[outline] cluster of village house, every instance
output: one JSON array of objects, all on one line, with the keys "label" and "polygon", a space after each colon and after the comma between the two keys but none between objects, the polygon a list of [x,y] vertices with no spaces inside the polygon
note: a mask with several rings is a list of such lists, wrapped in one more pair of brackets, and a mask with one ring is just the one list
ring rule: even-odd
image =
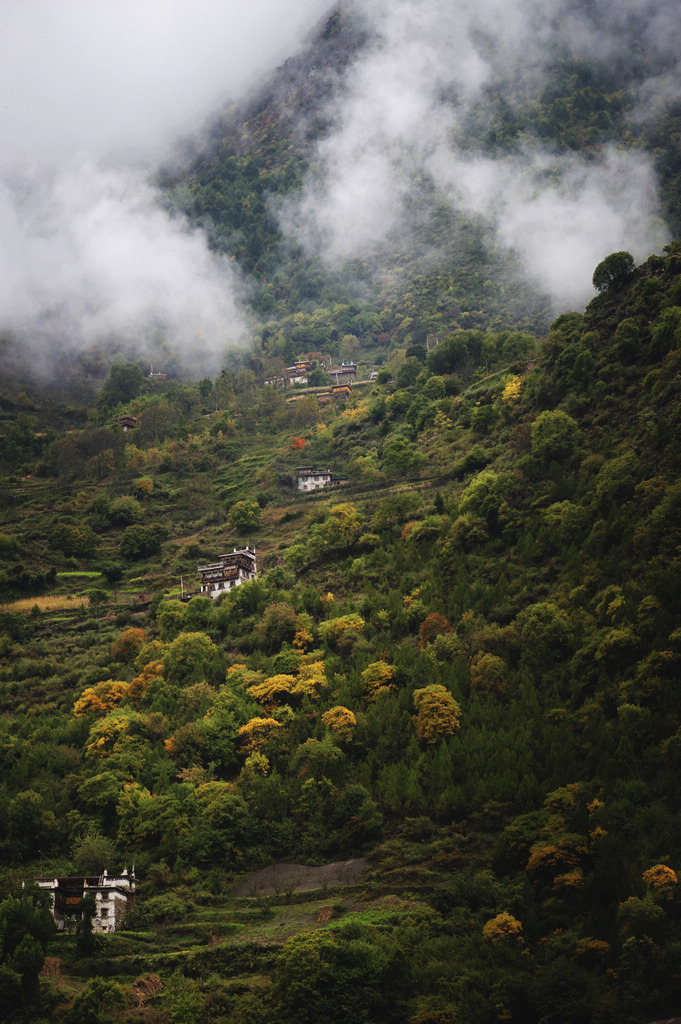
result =
[{"label": "cluster of village house", "polygon": [[95,911],[92,922],[94,932],[100,934],[114,932],[120,925],[126,913],[134,906],[135,896],[135,873],[134,865],[130,874],[125,868],[121,875],[108,875],[106,868],[101,875],[40,878],[36,879],[36,884],[50,894],[52,911],[58,930],[63,931],[68,929],[69,922],[72,921],[82,899],[88,895],[93,895],[95,904]]},{"label": "cluster of village house", "polygon": [[[126,867],[121,875],[108,875],[106,868],[99,876],[78,876],[38,878],[35,883],[50,894],[53,915],[58,929],[66,930],[84,896],[93,895],[95,903],[95,913],[93,919],[93,931],[100,934],[116,931],[127,912],[135,904],[135,875],[134,867],[129,875]],[[216,599],[227,590],[258,578],[255,547],[248,545],[244,548],[221,555],[218,561],[198,568],[201,579],[200,589],[196,593]],[[321,470],[307,464],[297,468],[297,489],[302,492],[343,486],[348,482],[346,478],[336,477],[329,469]],[[357,366],[353,363],[342,363],[340,369],[329,371],[336,378],[336,386],[329,390],[331,395],[337,391],[349,392],[349,385],[338,385],[339,375],[356,376]],[[287,383],[307,383],[306,373],[312,366],[307,360],[288,368]],[[136,428],[136,416],[121,416],[118,421],[124,432]],[[150,376],[165,379],[165,375],[151,372]],[[196,595],[189,593],[183,596],[187,599]]]},{"label": "cluster of village house", "polygon": [[[224,593],[246,582],[257,579],[257,567],[255,547],[249,544],[245,548],[239,549],[234,548],[232,552],[220,555],[218,561],[202,566],[196,566],[201,577],[200,590],[183,592],[182,596],[183,600],[188,600],[195,596],[208,596],[215,600]],[[348,483],[347,478],[337,477],[328,469],[324,470],[315,469],[311,464],[297,468],[297,486],[299,491],[308,492],[319,489],[340,487]]]},{"label": "cluster of village house", "polygon": [[[257,569],[255,548],[249,545],[245,547],[220,556],[218,561],[197,568],[201,578],[199,591],[182,591],[182,599],[187,600],[200,594],[216,599],[225,592],[245,582],[257,579]],[[297,489],[302,492],[309,492],[323,488],[336,488],[348,484],[348,479],[336,476],[329,470],[316,469],[311,465],[297,467]],[[340,367],[329,370],[329,375],[335,379],[335,384],[316,393],[317,400],[321,404],[334,399],[346,397],[351,393],[350,379],[357,376],[357,364],[353,362],[342,362]],[[307,383],[307,373],[312,369],[312,360],[304,359],[287,368],[283,376],[266,380],[265,384],[273,385],[302,384]],[[124,432],[134,429],[138,423],[134,415],[124,415],[117,420]],[[153,366],[150,377],[166,379],[164,374],[153,374]],[[346,382],[340,383],[341,377]]]},{"label": "cluster of village house", "polygon": [[[347,399],[352,393],[352,381],[357,375],[357,362],[344,361],[337,367],[333,367],[328,370],[329,377],[334,383],[314,390],[314,396],[321,407],[330,402]],[[301,359],[285,369],[281,375],[268,378],[264,381],[265,385],[284,387],[295,384],[308,384],[308,374],[312,368],[312,359]],[[124,433],[137,427],[137,419],[136,415],[127,414],[116,420]],[[149,377],[152,381],[162,383],[166,381],[167,375],[163,373],[153,373],[153,367]],[[286,400],[290,403],[301,400],[305,395],[297,395]],[[378,372],[374,371],[370,375],[369,380],[375,380]],[[325,369],[324,363],[320,361],[319,366]]]},{"label": "cluster of village house", "polygon": [[[308,375],[312,368],[313,360],[310,358],[298,360],[292,365],[286,368],[280,375],[265,379],[265,384],[283,386],[308,383]],[[354,361],[342,362],[339,367],[332,367],[327,372],[330,378],[337,384],[342,380],[347,383],[352,379],[356,378],[358,366]],[[322,369],[326,369],[325,364],[319,359],[318,364]]]},{"label": "cluster of village house", "polygon": [[[342,362],[340,366],[330,368],[327,372],[333,384],[314,389],[314,396],[321,407],[333,401],[347,399],[352,393],[352,382],[356,377],[358,368],[356,362]],[[291,366],[286,368],[281,375],[266,379],[264,384],[283,387],[294,384],[308,384],[308,375],[312,368],[312,358],[299,360]],[[288,404],[299,401],[305,396],[300,394],[287,399]],[[375,380],[378,372],[374,371],[369,375],[369,380]],[[319,365],[325,370],[324,363],[320,361]]]}]

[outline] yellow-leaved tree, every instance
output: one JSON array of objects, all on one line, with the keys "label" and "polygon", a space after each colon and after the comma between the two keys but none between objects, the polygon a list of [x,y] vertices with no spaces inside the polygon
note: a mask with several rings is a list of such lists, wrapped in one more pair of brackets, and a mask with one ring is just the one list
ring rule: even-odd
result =
[{"label": "yellow-leaved tree", "polygon": [[326,678],[324,662],[320,660],[307,663],[301,663],[298,675],[286,674],[280,674],[269,677],[248,687],[248,693],[264,707],[270,714],[276,706],[283,703],[290,703],[292,698],[301,698],[305,696],[315,700],[320,696],[320,692],[328,687],[328,682]]},{"label": "yellow-leaved tree", "polygon": [[86,747],[86,754],[92,757],[108,757],[122,738],[128,736],[132,724],[139,725],[141,717],[138,713],[132,710],[117,707],[95,723],[90,730]]},{"label": "yellow-leaved tree", "polygon": [[521,395],[523,387],[523,379],[516,375],[512,375],[506,382],[502,396],[504,401],[511,404],[517,401]]},{"label": "yellow-leaved tree", "polygon": [[258,717],[250,720],[244,725],[239,728],[238,733],[241,753],[247,756],[259,751],[268,741],[275,730],[281,727],[280,723],[271,717],[265,718]]},{"label": "yellow-leaved tree", "polygon": [[322,715],[322,721],[336,740],[346,741],[351,738],[357,723],[355,714],[349,709],[343,706],[334,706]]},{"label": "yellow-leaved tree", "polygon": [[432,684],[415,691],[413,699],[416,714],[413,719],[416,733],[420,741],[429,744],[435,743],[443,739],[454,735],[460,728],[461,709],[459,705],[445,687],[439,684]]},{"label": "yellow-leaved tree", "polygon": [[324,533],[329,543],[334,546],[350,546],[360,534],[363,523],[363,518],[353,502],[343,502],[331,507],[324,522]]},{"label": "yellow-leaved tree", "polygon": [[322,638],[329,640],[336,639],[343,634],[349,632],[358,633],[362,633],[365,626],[365,622],[359,614],[355,613],[350,614],[325,621],[319,624],[319,633]]},{"label": "yellow-leaved tree", "polygon": [[522,926],[520,922],[509,913],[504,911],[498,914],[493,918],[487,921],[483,927],[483,934],[490,942],[498,942],[502,940],[511,940],[517,942],[522,942]]},{"label": "yellow-leaved tree", "polygon": [[307,696],[312,699],[317,699],[320,695],[322,690],[327,689],[329,684],[325,672],[325,666],[323,660],[316,660],[308,663],[301,664],[297,682],[293,692],[294,695]]},{"label": "yellow-leaved tree", "polygon": [[268,711],[272,711],[279,703],[287,702],[293,693],[297,680],[295,676],[288,674],[277,674],[248,687],[248,693]]},{"label": "yellow-leaved tree", "polygon": [[394,670],[392,666],[381,661],[370,664],[362,673],[364,688],[365,699],[370,702],[375,701],[380,693],[394,690],[395,688],[391,681],[394,675]]}]

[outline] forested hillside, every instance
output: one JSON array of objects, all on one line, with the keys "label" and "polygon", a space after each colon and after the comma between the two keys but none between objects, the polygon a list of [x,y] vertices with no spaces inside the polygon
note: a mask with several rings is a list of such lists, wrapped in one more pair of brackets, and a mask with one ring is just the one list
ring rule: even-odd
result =
[{"label": "forested hillside", "polygon": [[[507,41],[514,23],[484,26],[457,5],[423,5],[424,18],[394,3],[417,42],[404,53],[380,18],[390,5],[342,4],[258,90],[226,107],[157,170],[153,205],[135,177],[91,194],[83,210],[114,211],[116,261],[86,247],[86,284],[55,273],[26,294],[41,296],[35,318],[0,324],[0,997],[12,1022],[223,1024],[641,1024],[681,1014],[680,668],[681,664],[681,243],[670,243],[638,264],[641,240],[681,233],[678,81],[662,3],[656,19],[635,6],[564,4],[571,17],[556,30],[550,10],[527,22],[538,34]],[[56,934],[46,895],[32,880],[135,868],[138,896],[118,932],[94,935],[91,898],[71,907],[67,933]],[[198,593],[199,568],[246,544],[255,546],[259,577],[212,599]],[[188,255],[191,266],[148,279],[133,259],[147,230]],[[600,247],[607,231],[636,234],[594,266],[580,264],[579,228]],[[296,486],[298,466],[331,471],[343,484],[304,495]],[[460,13],[469,49],[437,49]],[[592,277],[596,297],[570,311],[570,286]],[[328,394],[341,361],[357,369],[346,394]],[[189,305],[173,305],[169,281],[193,282]],[[208,364],[218,337],[221,369],[194,380],[190,368]],[[296,359],[310,364],[304,384],[282,384]],[[214,301],[218,273],[229,283],[205,318],[190,307]],[[123,225],[132,211],[142,225],[128,249]],[[175,311],[166,322],[156,305],[157,287]],[[351,235],[378,204],[368,237]],[[392,105],[392,73],[407,84]],[[374,121],[357,116],[377,94]],[[61,279],[73,289],[62,300],[51,291]],[[149,318],[132,325],[129,308]]]},{"label": "forested hillside", "polygon": [[[143,989],[148,1020],[639,1021],[675,1013],[679,1004],[679,845],[677,792],[679,619],[678,363],[681,338],[681,253],[671,247],[631,272],[621,256],[598,269],[601,292],[584,313],[563,314],[540,343],[518,333],[453,332],[434,347],[395,348],[377,382],[356,387],[346,404],[320,407],[312,394],[259,385],[248,368],[195,383],[151,382],[134,363],[114,363],[92,409],[6,389],[3,396],[2,669],[2,981],[16,1019],[136,1019]],[[54,936],[22,883],[36,876],[121,868],[134,862],[140,885],[135,913],[122,933],[94,940],[81,925],[75,936]],[[283,861],[318,865],[367,855],[365,873],[305,896],[291,883],[234,891],[250,871]],[[178,597],[197,582],[195,567],[248,540],[256,545],[260,577],[217,600]],[[303,496],[295,490],[295,467],[306,462],[350,477],[346,489]],[[62,973],[37,982],[45,942]],[[116,422],[124,412],[138,417],[128,434]]]}]

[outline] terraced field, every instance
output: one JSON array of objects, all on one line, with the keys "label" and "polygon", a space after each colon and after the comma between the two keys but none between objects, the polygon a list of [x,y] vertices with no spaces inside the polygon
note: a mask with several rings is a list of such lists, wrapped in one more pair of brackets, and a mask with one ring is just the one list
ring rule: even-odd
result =
[{"label": "terraced field", "polygon": [[43,979],[56,1013],[83,989],[88,980],[97,977],[119,983],[127,995],[127,1009],[116,1019],[154,1021],[162,1011],[167,980],[174,976],[206,983],[218,978],[226,991],[257,994],[267,988],[283,943],[301,933],[331,930],[352,924],[388,930],[428,910],[423,898],[413,892],[379,891],[363,858],[316,867],[287,864],[269,866],[244,878],[227,893],[214,893],[188,886],[145,897],[149,885],[142,884],[130,928],[98,938],[96,953],[88,957],[78,956],[74,934],[59,934],[51,940]]}]

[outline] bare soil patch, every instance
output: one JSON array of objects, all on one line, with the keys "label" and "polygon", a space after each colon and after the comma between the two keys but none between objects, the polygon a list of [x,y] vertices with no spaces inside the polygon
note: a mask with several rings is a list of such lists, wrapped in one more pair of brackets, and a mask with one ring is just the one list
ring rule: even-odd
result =
[{"label": "bare soil patch", "polygon": [[284,894],[345,886],[354,884],[359,880],[366,868],[366,858],[357,858],[313,867],[291,863],[274,864],[251,874],[234,889],[234,897],[248,897]]}]

